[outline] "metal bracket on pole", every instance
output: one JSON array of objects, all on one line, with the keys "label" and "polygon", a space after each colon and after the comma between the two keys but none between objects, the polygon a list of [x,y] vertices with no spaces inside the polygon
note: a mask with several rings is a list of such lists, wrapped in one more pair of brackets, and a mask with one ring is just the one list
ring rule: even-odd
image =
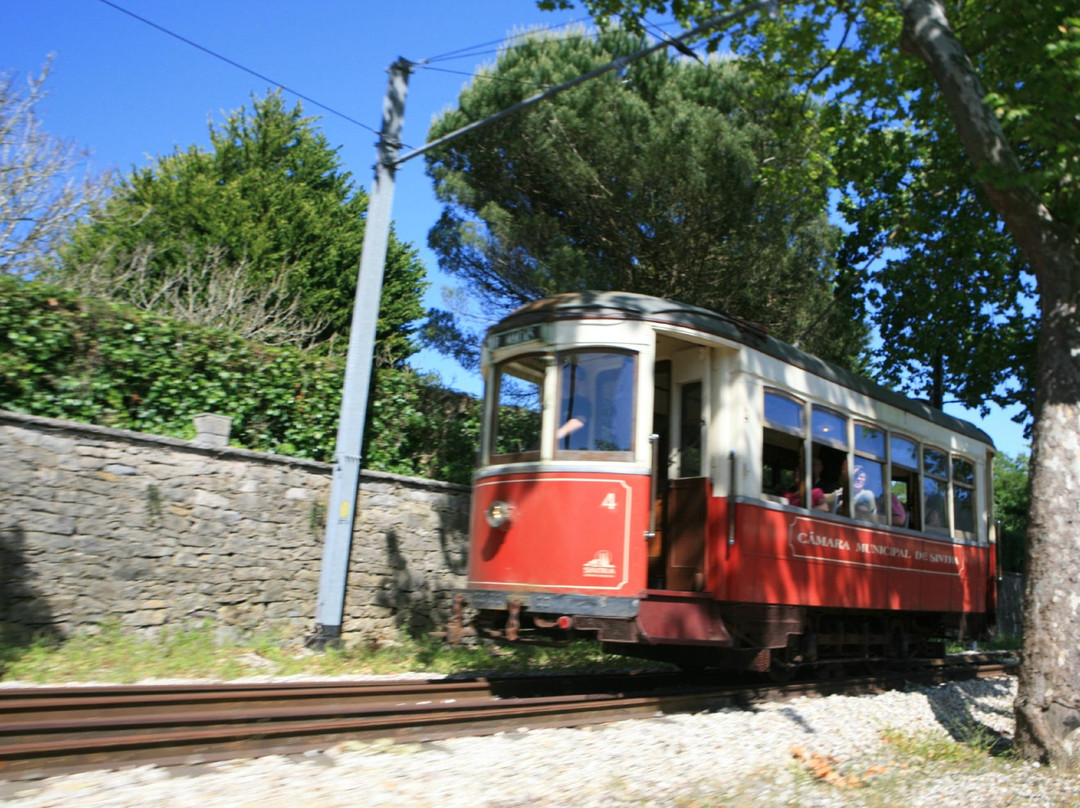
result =
[{"label": "metal bracket on pole", "polygon": [[364,433],[376,329],[390,232],[395,173],[411,62],[400,57],[389,69],[389,82],[384,104],[374,183],[370,194],[351,325],[327,519],[325,544],[319,586],[315,636],[307,642],[319,648],[339,642],[344,611],[344,599],[359,483],[362,443]]}]

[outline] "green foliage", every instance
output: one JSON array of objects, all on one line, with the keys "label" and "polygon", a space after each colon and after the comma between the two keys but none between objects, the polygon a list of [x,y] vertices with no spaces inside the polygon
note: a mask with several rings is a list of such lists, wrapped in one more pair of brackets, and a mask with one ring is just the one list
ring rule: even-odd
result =
[{"label": "green foliage", "polygon": [[[955,398],[970,407],[1019,402],[1031,409],[1034,397],[1035,290],[1029,256],[1019,250],[988,199],[987,180],[1006,190],[1022,185],[1037,194],[1044,211],[1037,215],[1068,239],[1080,224],[1077,183],[1080,62],[1080,26],[1074,4],[1048,0],[994,4],[945,1],[941,5],[986,90],[986,97],[1016,155],[1018,170],[976,161],[961,145],[957,125],[924,63],[904,50],[903,11],[909,5],[824,1],[805,4],[780,3],[776,14],[752,13],[711,34],[709,48],[730,47],[761,79],[795,83],[809,95],[828,100],[820,115],[837,147],[835,158],[841,212],[850,224],[840,255],[840,265],[873,267],[860,274],[883,340],[877,369],[883,380],[932,399]],[[671,12],[686,27],[747,6],[733,0],[584,0],[597,20],[620,14],[623,25],[640,28],[644,14]],[[541,7],[569,7],[567,0],[542,0]]]},{"label": "green foliage", "polygon": [[0,400],[7,409],[165,435],[193,438],[192,416],[209,410],[233,417],[233,434],[238,446],[324,460],[335,434],[342,373],[340,360],[317,357],[287,348],[268,348],[224,333],[156,317],[144,312],[78,296],[58,287],[0,279]]},{"label": "green foliage", "polygon": [[[337,153],[298,105],[288,110],[278,93],[253,100],[253,113],[242,108],[228,116],[221,128],[210,125],[211,152],[192,146],[157,158],[151,166],[134,170],[114,187],[102,213],[79,228],[64,252],[57,279],[78,286],[92,272],[111,277],[108,297],[150,308],[171,285],[205,285],[181,269],[217,254],[225,266],[243,266],[246,294],[267,288],[283,300],[296,302],[311,345],[344,339],[349,331],[368,198],[341,169]],[[377,334],[382,364],[400,364],[414,349],[410,341],[411,323],[422,316],[423,267],[413,247],[390,238]],[[192,288],[186,298],[192,308],[208,305],[206,288]],[[140,256],[147,266],[131,271]]]},{"label": "green foliage", "polygon": [[979,643],[979,649],[986,652],[999,651],[1006,651],[1019,652],[1021,648],[1022,638],[1018,636],[1010,634],[998,634],[988,641]]},{"label": "green foliage", "polygon": [[466,395],[437,386],[435,377],[418,374],[407,368],[402,370],[376,369],[365,441],[365,467],[379,470],[469,484],[476,464],[479,439],[481,403]]},{"label": "green foliage", "polygon": [[[852,366],[863,345],[862,303],[832,263],[840,232],[828,224],[826,190],[832,181],[831,146],[821,135],[816,109],[784,83],[760,81],[736,61],[675,61],[661,54],[641,59],[456,140],[428,156],[428,169],[445,210],[428,239],[444,268],[462,278],[490,313],[550,294],[585,289],[643,292],[718,309],[765,324],[779,338],[795,342],[824,313],[824,322],[810,331],[802,346],[828,359]],[[597,38],[532,36],[501,52],[498,61],[462,92],[457,109],[446,112],[431,128],[432,139],[505,108],[543,87],[558,84],[642,48],[645,40],[615,29]]]},{"label": "green foliage", "polygon": [[994,511],[996,519],[1002,524],[998,544],[999,562],[1003,570],[1009,572],[1022,572],[1025,551],[1029,501],[1029,458],[1023,454],[1014,458],[1004,454],[995,455],[994,468]]},{"label": "green foliage", "polygon": [[[0,277],[0,408],[182,438],[194,438],[193,416],[207,410],[231,417],[233,446],[325,461],[333,460],[345,360],[286,347],[269,347],[223,332],[163,318],[105,301],[82,298],[63,288]],[[366,435],[365,464],[366,468],[469,483],[478,443],[479,406],[476,401],[438,386],[434,377],[421,375],[408,368],[376,368]]]}]

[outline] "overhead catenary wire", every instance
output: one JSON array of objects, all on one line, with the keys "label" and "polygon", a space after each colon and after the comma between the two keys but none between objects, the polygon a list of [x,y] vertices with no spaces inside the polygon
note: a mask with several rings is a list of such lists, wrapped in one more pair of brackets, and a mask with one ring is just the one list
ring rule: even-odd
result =
[{"label": "overhead catenary wire", "polygon": [[551,85],[541,84],[536,82],[519,79],[513,79],[486,73],[480,73],[454,70],[446,68],[440,68],[427,65],[416,65],[417,68],[430,71],[464,76],[476,80],[486,80],[526,86],[530,87],[543,89]]},{"label": "overhead catenary wire", "polygon": [[378,130],[363,123],[311,97],[299,92],[280,82],[193,41],[167,28],[141,16],[109,0],[98,0],[103,4],[131,17],[213,57],[275,86],[333,115],[378,135]]},{"label": "overhead catenary wire", "polygon": [[[528,29],[511,35],[501,40],[494,40],[423,59],[415,63],[418,68],[436,69],[428,66],[438,62],[495,55],[510,51],[523,46],[525,40],[539,33],[557,33],[561,30],[587,22],[591,18],[582,18],[556,26],[535,26]],[[671,41],[663,30],[665,26],[679,26],[676,21],[652,22],[645,20],[645,24],[656,33],[659,38]],[[596,29],[591,29],[579,34],[564,33],[563,40],[570,41],[595,37]],[[487,50],[477,50],[484,47]]]},{"label": "overhead catenary wire", "polygon": [[763,10],[773,11],[778,0],[761,0],[746,5],[739,9],[713,18],[675,37],[667,38],[646,48],[621,57],[556,86],[550,87],[530,97],[436,139],[393,160],[393,166],[399,166],[448,142],[499,120],[608,72],[619,70],[632,62],[663,48],[694,41],[702,37],[710,30],[744,16]]},{"label": "overhead catenary wire", "polygon": [[[551,26],[536,27],[514,35],[502,41],[497,40],[431,57],[413,63],[414,69],[465,76],[474,80],[496,81],[533,87],[539,90],[544,90],[554,85],[518,79],[510,79],[487,72],[454,70],[449,68],[433,66],[435,62],[503,54],[524,46],[525,40],[538,33],[554,33],[563,28],[567,29],[589,18],[583,18],[557,27]],[[657,34],[658,38],[680,49],[685,48],[681,43],[672,41],[663,30],[663,25],[678,25],[674,22],[664,23],[645,22]],[[579,34],[566,34],[562,40],[571,41],[592,38],[596,35],[595,30]],[[492,45],[502,45],[490,50],[475,50]]]},{"label": "overhead catenary wire", "polygon": [[678,40],[670,38],[666,32],[659,25],[643,19],[644,24],[655,33],[660,40],[665,41],[681,53],[702,63],[701,58],[689,47]]},{"label": "overhead catenary wire", "polygon": [[[536,26],[503,39],[489,41],[443,53],[411,64],[414,68],[461,75],[477,79],[525,84],[543,90],[549,89],[549,85],[538,84],[500,77],[480,72],[457,71],[447,68],[433,67],[434,62],[496,54],[506,49],[513,49],[518,44],[505,44],[525,39],[538,32],[552,32],[588,21],[589,16],[555,26]],[[268,76],[128,9],[111,0],[98,0],[103,4],[208,55],[280,89],[334,116],[379,136],[378,129],[363,123],[337,109]],[[503,45],[499,49],[482,51],[477,49],[490,48],[494,45]],[[580,34],[580,39],[594,34]],[[650,23],[650,27],[657,28],[655,24]]]},{"label": "overhead catenary wire", "polygon": [[494,46],[506,46],[506,43],[512,40],[527,38],[538,31],[554,31],[558,28],[567,28],[581,23],[590,21],[592,17],[584,17],[556,26],[534,26],[529,29],[498,40],[493,40],[468,47],[442,53],[422,60],[423,64],[462,58],[474,58],[479,55],[485,55],[498,52],[498,50],[491,50],[476,52],[481,48],[490,48]]}]

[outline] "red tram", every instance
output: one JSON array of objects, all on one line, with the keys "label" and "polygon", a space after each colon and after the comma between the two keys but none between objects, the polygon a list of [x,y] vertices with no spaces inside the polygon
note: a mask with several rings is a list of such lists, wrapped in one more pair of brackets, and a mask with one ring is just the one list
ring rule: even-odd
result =
[{"label": "red tram", "polygon": [[629,293],[574,293],[526,304],[489,330],[483,349],[486,390],[482,459],[474,481],[467,590],[462,593],[482,633],[514,640],[545,633],[588,632],[620,654],[787,674],[802,664],[837,659],[885,660],[940,651],[943,638],[979,639],[992,630],[995,605],[995,538],[991,511],[994,444],[980,429],[779,342],[751,323],[689,305]]}]

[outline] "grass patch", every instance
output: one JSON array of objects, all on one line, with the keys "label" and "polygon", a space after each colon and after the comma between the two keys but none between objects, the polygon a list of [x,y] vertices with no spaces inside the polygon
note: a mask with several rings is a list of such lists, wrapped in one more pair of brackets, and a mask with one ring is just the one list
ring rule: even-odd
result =
[{"label": "grass patch", "polygon": [[[978,650],[982,652],[1005,651],[1019,651],[1021,646],[1021,638],[1014,635],[1004,634],[987,641],[980,641],[977,645]],[[949,642],[946,647],[947,652],[951,654],[960,653],[973,650],[970,643]]]},{"label": "grass patch", "polygon": [[563,647],[513,646],[449,646],[436,639],[405,640],[376,646],[331,648],[322,653],[305,649],[300,641],[267,635],[252,635],[237,639],[220,636],[209,623],[164,629],[152,636],[136,634],[110,623],[91,633],[82,633],[65,640],[43,639],[20,645],[0,641],[0,679],[36,683],[88,682],[125,683],[161,678],[227,680],[256,675],[356,676],[410,672],[427,672],[447,674],[478,672],[487,673],[556,670],[601,670],[627,667],[627,659],[602,653],[596,643],[580,642]]},{"label": "grass patch", "polygon": [[959,739],[929,732],[909,733],[888,729],[882,732],[883,741],[902,757],[916,763],[947,763],[967,765],[986,762],[994,753],[1000,739],[983,725],[956,727],[954,733]]},{"label": "grass patch", "polygon": [[991,640],[980,644],[980,649],[987,651],[1017,651],[1021,650],[1022,640],[1020,636],[1008,634],[1005,634],[995,637]]}]

